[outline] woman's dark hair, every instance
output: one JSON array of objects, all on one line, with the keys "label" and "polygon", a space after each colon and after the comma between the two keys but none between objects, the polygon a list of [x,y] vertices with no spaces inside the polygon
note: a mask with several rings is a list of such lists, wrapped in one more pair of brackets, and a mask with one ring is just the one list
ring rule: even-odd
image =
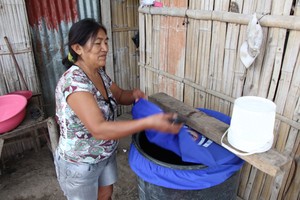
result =
[{"label": "woman's dark hair", "polygon": [[105,27],[101,24],[95,21],[96,20],[91,18],[88,18],[81,20],[73,24],[69,31],[68,40],[68,46],[69,52],[72,58],[73,62],[69,59],[68,60],[68,56],[63,59],[62,61],[63,65],[67,67],[68,68],[72,66],[77,60],[78,59],[78,55],[71,47],[72,45],[77,44],[81,45],[81,46],[85,45],[87,41],[91,38],[95,39],[97,35],[99,30],[103,30],[107,35],[107,31]]}]

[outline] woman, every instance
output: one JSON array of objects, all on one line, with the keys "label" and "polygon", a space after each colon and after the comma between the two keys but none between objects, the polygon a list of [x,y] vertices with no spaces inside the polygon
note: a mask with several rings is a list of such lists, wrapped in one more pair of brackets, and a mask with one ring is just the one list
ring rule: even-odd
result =
[{"label": "woman", "polygon": [[116,157],[115,152],[118,143],[118,139],[141,131],[145,129],[152,129],[175,134],[179,132],[181,125],[172,124],[168,121],[174,116],[171,114],[160,114],[137,120],[119,121],[115,121],[117,104],[130,105],[140,98],[144,98],[145,94],[138,89],[130,90],[123,90],[114,83],[104,71],[104,67],[106,63],[106,56],[108,52],[108,40],[106,30],[103,26],[91,19],[84,19],[74,24],[71,28],[69,34],[69,55],[63,60],[63,64],[69,68],[62,76],[59,81],[56,88],[56,115],[60,130],[60,138],[57,150],[55,154],[55,163],[57,176],[61,187],[68,199],[85,200],[94,200],[98,198],[102,200],[111,199],[113,189],[113,185],[116,181],[117,177]]}]

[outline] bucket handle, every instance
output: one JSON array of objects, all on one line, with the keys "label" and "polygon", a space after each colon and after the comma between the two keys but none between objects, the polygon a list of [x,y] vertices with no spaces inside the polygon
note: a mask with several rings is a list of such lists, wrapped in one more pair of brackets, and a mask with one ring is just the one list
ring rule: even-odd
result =
[{"label": "bucket handle", "polygon": [[229,146],[224,143],[223,142],[224,137],[227,135],[229,128],[228,128],[223,135],[221,139],[221,145],[228,150],[237,155],[242,156],[253,155],[251,154],[257,153],[257,151],[249,152],[242,152],[238,151],[235,149]]}]

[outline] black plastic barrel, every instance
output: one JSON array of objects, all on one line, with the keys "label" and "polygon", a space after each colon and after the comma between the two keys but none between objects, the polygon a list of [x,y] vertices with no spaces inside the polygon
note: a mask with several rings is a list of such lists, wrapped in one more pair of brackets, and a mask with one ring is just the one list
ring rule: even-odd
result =
[{"label": "black plastic barrel", "polygon": [[[144,181],[143,178],[138,176],[138,185],[139,199],[142,200],[232,200],[236,199],[239,179],[239,170],[229,178],[220,184],[213,186],[209,188],[198,190],[185,190],[173,189],[160,186]],[[179,156],[172,152],[162,148],[154,144],[149,142],[144,132],[135,134],[132,138],[133,144],[140,154],[150,161],[158,165],[166,167],[171,169],[182,170],[182,169],[186,170],[205,169],[206,167],[205,165],[183,162]]]}]

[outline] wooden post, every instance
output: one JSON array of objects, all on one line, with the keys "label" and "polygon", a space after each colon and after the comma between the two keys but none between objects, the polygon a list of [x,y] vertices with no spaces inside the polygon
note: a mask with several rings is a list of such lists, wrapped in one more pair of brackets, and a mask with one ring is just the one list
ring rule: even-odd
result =
[{"label": "wooden post", "polygon": [[293,180],[289,189],[288,194],[287,196],[283,196],[283,198],[288,199],[295,199],[299,198],[300,193],[300,189],[299,184],[300,186],[300,157],[296,157],[294,161],[296,166],[295,167],[293,175],[294,174]]},{"label": "wooden post", "polygon": [[4,143],[4,139],[0,138],[0,159],[1,157],[2,151]]},{"label": "wooden post", "polygon": [[112,34],[111,15],[111,1],[102,0],[100,1],[101,11],[101,19],[104,26],[106,27],[107,31],[107,35],[109,39],[108,42],[109,47],[109,51],[107,55],[106,67],[106,71],[112,80],[115,80],[114,74],[114,70],[113,53]]},{"label": "wooden post", "polygon": [[51,149],[52,153],[54,153],[56,149],[58,144],[59,136],[57,124],[54,119],[55,118],[52,117],[48,118],[47,122],[49,137],[50,137]]}]

